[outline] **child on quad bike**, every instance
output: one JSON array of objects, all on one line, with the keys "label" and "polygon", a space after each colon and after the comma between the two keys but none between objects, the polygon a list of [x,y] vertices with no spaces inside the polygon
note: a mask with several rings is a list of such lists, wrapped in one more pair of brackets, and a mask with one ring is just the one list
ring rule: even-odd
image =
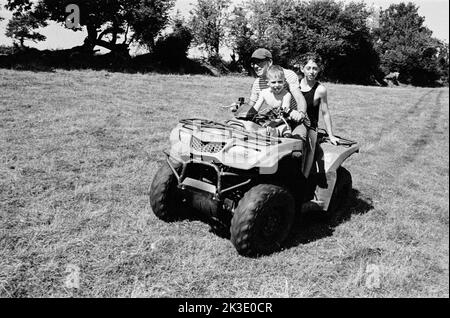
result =
[{"label": "child on quad bike", "polygon": [[[292,96],[286,88],[286,79],[282,67],[277,65],[271,65],[267,71],[267,76],[268,88],[262,90],[257,101],[253,107],[256,112],[259,112],[263,105],[267,105],[269,109],[279,110],[289,114]],[[272,135],[284,137],[292,137],[292,132],[288,123],[284,121],[285,122],[272,128]]]}]

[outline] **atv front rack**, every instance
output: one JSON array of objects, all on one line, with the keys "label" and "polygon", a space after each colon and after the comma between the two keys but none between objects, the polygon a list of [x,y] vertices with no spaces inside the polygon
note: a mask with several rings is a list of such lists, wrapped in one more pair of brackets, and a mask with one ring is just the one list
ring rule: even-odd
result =
[{"label": "atv front rack", "polygon": [[[237,183],[224,189],[222,188],[223,184],[223,177],[241,177],[241,175],[231,172],[227,172],[212,163],[194,159],[190,159],[184,162],[177,160],[181,165],[182,163],[181,173],[178,173],[177,169],[175,169],[170,159],[176,160],[164,151],[167,157],[166,160],[168,164],[175,176],[177,180],[178,184],[178,188],[184,190],[188,186],[193,187],[197,189],[205,191],[210,192],[215,200],[220,200],[224,194],[230,191],[249,184],[253,180],[250,178],[242,182]],[[212,185],[208,183],[204,182],[200,180],[195,180],[187,177],[187,170],[188,166],[194,164],[201,165],[212,168],[216,172],[217,180],[216,185]]]},{"label": "atv front rack", "polygon": [[260,134],[250,131],[246,131],[233,128],[226,124],[209,120],[197,118],[191,118],[187,119],[183,119],[178,122],[184,126],[182,127],[194,131],[194,129],[202,129],[209,128],[218,129],[222,129],[228,133],[230,138],[232,137],[236,138],[241,139],[247,142],[252,142],[258,145],[265,146],[279,144],[281,141],[277,138]]}]

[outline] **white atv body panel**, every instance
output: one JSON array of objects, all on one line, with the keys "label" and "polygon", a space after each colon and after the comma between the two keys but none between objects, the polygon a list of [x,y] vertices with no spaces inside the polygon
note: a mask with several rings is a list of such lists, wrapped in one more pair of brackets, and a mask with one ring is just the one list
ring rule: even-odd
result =
[{"label": "white atv body panel", "polygon": [[229,130],[210,128],[203,128],[197,131],[185,128],[182,124],[178,124],[178,126],[172,130],[170,138],[171,143],[170,156],[181,161],[185,161],[192,158],[219,163],[235,168],[245,170],[249,170],[253,168],[259,168],[259,173],[264,174],[272,174],[277,172],[279,160],[295,151],[300,151],[301,144],[298,140],[292,139],[271,137],[243,131],[241,132],[234,129]]}]

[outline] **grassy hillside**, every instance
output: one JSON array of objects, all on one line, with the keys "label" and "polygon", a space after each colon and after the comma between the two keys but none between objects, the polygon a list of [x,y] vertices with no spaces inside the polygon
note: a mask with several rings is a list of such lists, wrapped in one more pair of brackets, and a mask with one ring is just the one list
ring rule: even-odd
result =
[{"label": "grassy hillside", "polygon": [[256,259],[240,257],[230,242],[211,233],[207,225],[197,221],[168,224],[156,219],[149,206],[147,192],[155,171],[164,158],[161,151],[168,147],[169,132],[179,119],[190,117],[224,119],[230,115],[216,106],[234,102],[240,96],[248,96],[251,78],[226,77],[142,75],[99,72],[72,72],[40,73],[0,70],[0,297],[273,297],[449,297],[449,89],[392,88],[328,85],[331,112],[336,134],[359,141],[362,152],[351,157],[344,165],[353,175],[353,194],[350,219],[335,228],[330,228],[314,215],[298,216],[286,250]]}]

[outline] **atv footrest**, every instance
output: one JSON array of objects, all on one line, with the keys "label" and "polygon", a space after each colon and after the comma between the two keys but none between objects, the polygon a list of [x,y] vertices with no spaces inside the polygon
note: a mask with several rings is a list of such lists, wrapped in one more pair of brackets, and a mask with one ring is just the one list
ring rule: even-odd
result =
[{"label": "atv footrest", "polygon": [[302,212],[311,211],[323,211],[324,203],[324,201],[314,200],[310,200],[312,201],[305,202],[302,206],[301,210]]}]

